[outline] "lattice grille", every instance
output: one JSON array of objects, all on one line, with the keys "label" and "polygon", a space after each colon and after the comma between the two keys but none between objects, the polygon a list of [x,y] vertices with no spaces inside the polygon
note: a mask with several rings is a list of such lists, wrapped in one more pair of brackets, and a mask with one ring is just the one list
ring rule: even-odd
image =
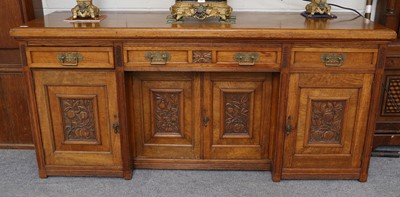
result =
[{"label": "lattice grille", "polygon": [[384,106],[383,114],[400,114],[399,104],[400,102],[400,76],[387,76],[386,84],[385,89],[385,94],[383,108]]}]

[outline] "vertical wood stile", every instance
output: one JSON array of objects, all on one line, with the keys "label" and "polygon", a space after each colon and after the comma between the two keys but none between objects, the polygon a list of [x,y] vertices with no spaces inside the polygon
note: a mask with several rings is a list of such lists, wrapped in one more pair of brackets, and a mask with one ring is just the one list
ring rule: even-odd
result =
[{"label": "vertical wood stile", "polygon": [[289,69],[290,56],[291,44],[284,44],[282,48],[283,48],[282,53],[282,62],[281,66],[280,85],[279,99],[277,119],[277,123],[275,136],[275,145],[276,143],[272,172],[272,179],[274,182],[278,182],[281,180],[283,164],[284,137],[284,131],[286,120],[286,114],[287,102],[289,82],[290,67]]}]

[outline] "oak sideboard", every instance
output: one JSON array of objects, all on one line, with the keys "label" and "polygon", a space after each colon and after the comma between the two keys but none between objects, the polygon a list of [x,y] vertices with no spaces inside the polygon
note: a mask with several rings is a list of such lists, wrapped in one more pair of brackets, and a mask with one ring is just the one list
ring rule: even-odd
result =
[{"label": "oak sideboard", "polygon": [[306,19],[298,13],[235,13],[236,23],[222,23],[212,19],[201,22],[189,19],[183,23],[167,24],[167,12],[103,12],[105,19],[96,23],[72,23],[63,21],[71,15],[67,12],[56,12],[11,30],[11,35],[19,41],[21,50],[23,67],[29,91],[29,106],[40,177],[55,176],[113,176],[131,179],[134,168],[169,169],[241,170],[270,170],[274,181],[285,179],[356,179],[366,182],[378,108],[387,48],[387,44],[396,38],[396,32],[350,13],[338,14],[338,19]]}]

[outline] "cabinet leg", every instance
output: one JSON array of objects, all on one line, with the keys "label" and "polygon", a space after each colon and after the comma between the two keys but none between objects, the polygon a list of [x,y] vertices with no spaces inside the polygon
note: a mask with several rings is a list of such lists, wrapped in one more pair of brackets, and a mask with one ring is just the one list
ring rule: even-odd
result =
[{"label": "cabinet leg", "polygon": [[39,177],[43,179],[49,178],[48,177],[45,171],[43,170],[39,170]]},{"label": "cabinet leg", "polygon": [[126,180],[131,180],[133,175],[133,174],[132,170],[128,170],[130,171],[124,171],[123,174],[123,178]]},{"label": "cabinet leg", "polygon": [[281,177],[275,176],[273,176],[272,179],[273,182],[280,182],[281,181]]},{"label": "cabinet leg", "polygon": [[358,178],[359,182],[367,182],[368,178],[368,176],[366,175],[361,175],[359,179]]}]

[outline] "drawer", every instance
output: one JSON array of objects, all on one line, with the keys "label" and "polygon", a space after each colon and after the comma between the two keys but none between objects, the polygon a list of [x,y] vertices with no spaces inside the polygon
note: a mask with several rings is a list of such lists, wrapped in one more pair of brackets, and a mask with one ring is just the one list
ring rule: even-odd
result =
[{"label": "drawer", "polygon": [[161,66],[165,65],[170,66],[177,66],[181,64],[188,64],[189,62],[188,54],[188,50],[182,49],[172,49],[144,48],[128,47],[124,47],[125,65],[128,66]]},{"label": "drawer", "polygon": [[291,55],[291,69],[301,69],[324,70],[353,69],[366,70],[375,70],[375,66],[377,62],[378,49],[370,49],[348,48],[292,48]]},{"label": "drawer", "polygon": [[386,60],[386,64],[385,68],[388,69],[396,69],[396,70],[400,69],[400,58],[398,57],[387,57]]},{"label": "drawer", "polygon": [[38,68],[114,68],[113,49],[112,47],[27,47],[26,52],[28,66]]},{"label": "drawer", "polygon": [[208,48],[202,47],[131,47],[126,46],[124,49],[124,58],[126,67],[151,67],[159,69],[171,67],[177,67],[182,68],[186,67],[192,70],[201,70],[206,68],[211,69],[227,70],[238,69],[251,69],[251,67],[273,69],[278,70],[281,62],[281,51],[280,47],[263,48],[225,47],[210,47]]},{"label": "drawer", "polygon": [[281,48],[264,48],[262,49],[255,49],[251,50],[241,49],[229,49],[231,50],[223,49],[216,49],[216,63],[220,65],[241,66],[267,67],[279,68],[281,60]]}]

